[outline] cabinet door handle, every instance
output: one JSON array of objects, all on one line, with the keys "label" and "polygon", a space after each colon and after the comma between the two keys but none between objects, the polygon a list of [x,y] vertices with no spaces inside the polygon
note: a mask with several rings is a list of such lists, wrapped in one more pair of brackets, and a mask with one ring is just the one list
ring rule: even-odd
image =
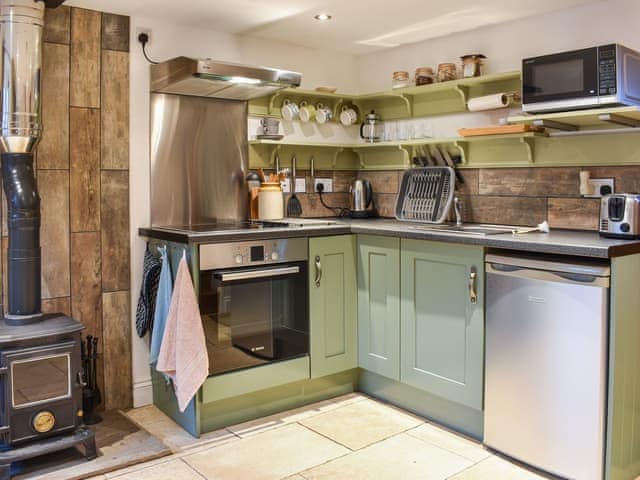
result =
[{"label": "cabinet door handle", "polygon": [[476,289],[476,284],[477,274],[476,267],[471,267],[469,278],[469,285],[468,283],[469,288],[470,302],[475,305],[478,301],[478,297]]},{"label": "cabinet door handle", "polygon": [[320,287],[320,284],[322,276],[322,269],[320,256],[316,256],[315,259],[315,283],[316,287]]}]

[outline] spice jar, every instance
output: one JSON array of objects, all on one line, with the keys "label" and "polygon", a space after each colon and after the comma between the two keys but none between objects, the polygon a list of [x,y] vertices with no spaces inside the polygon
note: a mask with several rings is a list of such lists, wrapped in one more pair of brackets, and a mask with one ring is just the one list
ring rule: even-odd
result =
[{"label": "spice jar", "polygon": [[262,184],[259,190],[258,197],[259,201],[258,216],[260,220],[281,220],[284,216],[284,199],[281,184],[275,182],[273,183],[267,182]]},{"label": "spice jar", "polygon": [[421,67],[416,69],[415,76],[415,82],[417,86],[431,84],[435,81],[435,77],[433,69],[429,67]]},{"label": "spice jar", "polygon": [[454,63],[443,63],[438,65],[438,81],[443,82],[457,79],[456,66]]},{"label": "spice jar", "polygon": [[411,85],[409,78],[409,73],[406,71],[394,71],[392,79],[392,89],[407,87]]},{"label": "spice jar", "polygon": [[488,58],[482,54],[469,54],[461,57],[462,63],[463,73],[463,77],[467,78],[472,77],[476,77],[481,75],[481,66],[483,65],[482,60]]}]

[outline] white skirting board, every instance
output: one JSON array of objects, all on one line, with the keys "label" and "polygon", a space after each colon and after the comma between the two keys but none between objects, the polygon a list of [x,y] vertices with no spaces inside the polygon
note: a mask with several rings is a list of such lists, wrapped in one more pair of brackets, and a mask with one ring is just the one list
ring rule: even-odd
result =
[{"label": "white skirting board", "polygon": [[152,383],[151,379],[142,382],[138,382],[134,384],[133,389],[133,404],[134,408],[136,408],[152,404],[153,402],[153,396]]}]

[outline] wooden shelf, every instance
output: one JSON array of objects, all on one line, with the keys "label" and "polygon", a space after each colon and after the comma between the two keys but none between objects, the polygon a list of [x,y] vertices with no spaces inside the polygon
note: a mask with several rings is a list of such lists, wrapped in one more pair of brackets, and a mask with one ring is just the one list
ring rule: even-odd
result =
[{"label": "wooden shelf", "polygon": [[603,108],[543,114],[512,116],[507,118],[508,123],[540,124],[552,130],[581,131],[623,128],[627,127],[632,128],[640,126],[640,109],[637,107],[613,107],[611,108]]}]

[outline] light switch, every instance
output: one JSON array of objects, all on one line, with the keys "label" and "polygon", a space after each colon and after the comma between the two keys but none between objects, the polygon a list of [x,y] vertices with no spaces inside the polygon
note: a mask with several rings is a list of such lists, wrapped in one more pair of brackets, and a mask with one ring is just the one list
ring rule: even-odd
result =
[{"label": "light switch", "polygon": [[306,180],[303,176],[302,178],[296,178],[295,181],[295,193],[305,193],[306,191]]}]

